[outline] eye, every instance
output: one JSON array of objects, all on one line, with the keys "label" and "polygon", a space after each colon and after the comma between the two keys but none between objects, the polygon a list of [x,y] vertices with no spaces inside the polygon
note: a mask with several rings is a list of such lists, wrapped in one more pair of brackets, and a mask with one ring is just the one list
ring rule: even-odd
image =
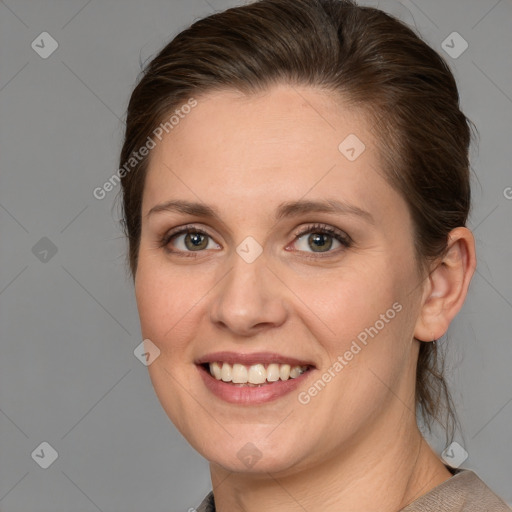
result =
[{"label": "eye", "polygon": [[348,235],[331,227],[317,224],[309,227],[295,235],[297,238],[295,242],[297,250],[306,252],[321,253],[334,252],[341,247],[348,248],[351,244],[351,240]]},{"label": "eye", "polygon": [[165,247],[170,252],[199,252],[208,249],[219,249],[222,247],[215,242],[208,233],[198,228],[191,226],[193,227],[186,227],[174,232],[168,233],[163,237],[160,243],[161,247]]},{"label": "eye", "polygon": [[[326,225],[315,224],[317,225],[310,226],[295,234],[296,239],[294,242],[296,251],[315,253],[319,254],[335,252],[341,247],[349,248],[352,242],[349,236],[343,232]],[[171,253],[183,253],[184,256],[191,256],[195,253],[207,250],[223,248],[205,231],[195,226],[186,226],[179,229],[168,233],[160,240],[159,245]]]}]

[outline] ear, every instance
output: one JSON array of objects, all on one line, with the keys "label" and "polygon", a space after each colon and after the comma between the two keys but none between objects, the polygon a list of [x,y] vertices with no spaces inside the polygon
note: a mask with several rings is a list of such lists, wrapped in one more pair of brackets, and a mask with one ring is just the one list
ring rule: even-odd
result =
[{"label": "ear", "polygon": [[448,236],[448,244],[446,253],[431,272],[425,284],[422,307],[415,327],[414,338],[423,341],[432,341],[440,338],[445,334],[452,320],[461,308],[466,297],[468,288],[476,267],[476,259],[474,238],[470,230],[464,227],[459,227],[452,230]]}]

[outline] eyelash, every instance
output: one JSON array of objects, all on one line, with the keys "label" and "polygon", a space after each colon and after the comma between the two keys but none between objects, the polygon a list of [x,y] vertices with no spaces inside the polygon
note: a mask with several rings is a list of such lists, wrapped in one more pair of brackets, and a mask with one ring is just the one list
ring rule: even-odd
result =
[{"label": "eyelash", "polygon": [[[351,247],[353,242],[350,236],[327,225],[321,224],[314,224],[294,233],[295,240],[309,234],[325,234],[332,237],[339,242],[345,249]],[[182,228],[177,231],[172,231],[164,235],[160,240],[158,246],[167,250],[169,253],[178,254],[185,257],[197,257],[196,252],[203,252],[201,251],[177,251],[168,249],[167,247],[173,238],[185,234],[200,234],[212,238],[207,232],[200,228],[190,225]],[[320,258],[339,252],[340,248],[338,250],[314,253],[306,253],[306,257],[311,258]],[[296,251],[300,253],[305,251]]]},{"label": "eyelash", "polygon": [[[327,225],[321,224],[314,224],[302,229],[294,234],[295,240],[312,233],[319,234],[325,234],[330,236],[341,243],[344,249],[350,248],[353,243],[349,235]],[[338,253],[341,249],[316,253],[314,252],[305,252],[305,258],[319,258],[331,256]],[[303,252],[302,250],[297,252]]]}]

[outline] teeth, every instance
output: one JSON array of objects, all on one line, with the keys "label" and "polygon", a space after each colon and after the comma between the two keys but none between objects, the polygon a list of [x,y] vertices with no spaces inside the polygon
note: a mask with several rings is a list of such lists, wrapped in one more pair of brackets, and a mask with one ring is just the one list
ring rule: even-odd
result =
[{"label": "teeth", "polygon": [[286,364],[280,366],[280,379],[284,381],[284,380],[288,380],[290,376],[290,365]]},{"label": "teeth", "polygon": [[301,371],[300,367],[295,367],[291,368],[289,376],[293,379],[301,375],[302,372]]},{"label": "teeth", "polygon": [[210,364],[210,372],[217,380],[221,380],[222,372],[221,368],[219,364],[220,363],[215,362]]},{"label": "teeth", "polygon": [[254,384],[261,384],[265,382],[267,377],[267,373],[265,367],[261,364],[257,364],[251,366],[249,370],[248,378],[248,382]]},{"label": "teeth", "polygon": [[262,364],[257,364],[247,367],[245,365],[236,363],[232,366],[228,363],[214,362],[209,364],[210,373],[215,379],[238,384],[260,385],[269,382],[284,381],[298,377],[307,370],[307,367],[299,366],[292,367],[288,364],[277,364],[275,363],[269,364],[267,368]]},{"label": "teeth", "polygon": [[232,377],[232,382],[235,383],[247,383],[248,381],[248,373],[247,369],[244,365],[238,364],[234,364],[233,366]]},{"label": "teeth", "polygon": [[269,365],[267,368],[267,378],[266,376],[267,381],[272,382],[278,381],[280,377],[280,374],[279,365],[274,363]]},{"label": "teeth", "polygon": [[221,374],[221,379],[225,382],[230,382],[232,379],[232,369],[230,365],[226,363],[224,363],[222,367]]}]

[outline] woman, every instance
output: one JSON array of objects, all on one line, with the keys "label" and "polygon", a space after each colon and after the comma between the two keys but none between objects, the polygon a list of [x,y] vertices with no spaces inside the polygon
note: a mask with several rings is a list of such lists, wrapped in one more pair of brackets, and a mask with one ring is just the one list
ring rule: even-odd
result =
[{"label": "woman", "polygon": [[457,86],[445,62],[407,27],[377,9],[360,7],[348,0],[264,0],[207,17],[180,34],[151,61],[131,97],[121,158],[124,222],[129,242],[129,258],[152,383],[166,413],[190,444],[210,462],[213,491],[198,508],[204,511],[263,510],[438,511],[510,510],[473,472],[447,467],[424,439],[417,423],[440,421],[451,435],[454,419],[444,381],[436,362],[436,345],[463,304],[476,263],[474,237],[465,226],[470,204],[468,149],[470,141],[469,122],[460,110]]}]

